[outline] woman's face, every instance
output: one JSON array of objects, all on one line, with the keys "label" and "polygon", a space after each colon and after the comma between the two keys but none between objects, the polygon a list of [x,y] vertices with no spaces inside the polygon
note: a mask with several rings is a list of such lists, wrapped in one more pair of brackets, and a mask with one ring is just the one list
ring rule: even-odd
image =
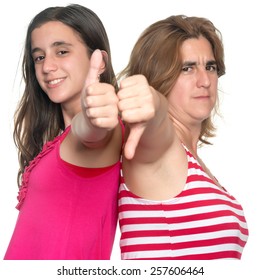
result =
[{"label": "woman's face", "polygon": [[210,43],[203,37],[199,37],[199,39],[188,39],[184,41],[181,47],[182,66],[182,70],[168,97],[170,114],[176,119],[182,123],[188,125],[201,125],[202,121],[206,119],[210,116],[211,112],[215,105],[217,96],[217,88],[218,82],[217,67]]},{"label": "woman's face", "polygon": [[50,100],[56,103],[61,103],[62,109],[77,112],[80,110],[80,95],[85,83],[85,81],[89,67],[89,58],[86,45],[82,41],[79,35],[70,27],[58,21],[50,21],[33,30],[31,37],[31,43],[32,55],[35,65],[36,77],[42,89],[48,96]]}]

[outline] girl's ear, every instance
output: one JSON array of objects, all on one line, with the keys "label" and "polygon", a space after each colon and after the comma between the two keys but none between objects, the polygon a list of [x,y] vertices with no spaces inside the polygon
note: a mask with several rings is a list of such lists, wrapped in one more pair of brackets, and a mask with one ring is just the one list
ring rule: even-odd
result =
[{"label": "girl's ear", "polygon": [[100,75],[106,70],[106,66],[108,59],[108,55],[106,51],[102,50],[101,51],[103,59],[100,69],[99,74]]}]

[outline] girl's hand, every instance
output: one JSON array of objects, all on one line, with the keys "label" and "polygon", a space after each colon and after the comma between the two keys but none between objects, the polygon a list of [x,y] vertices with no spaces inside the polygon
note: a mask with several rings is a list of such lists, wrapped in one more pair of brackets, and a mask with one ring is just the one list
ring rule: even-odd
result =
[{"label": "girl's hand", "polygon": [[103,56],[101,50],[95,50],[92,55],[90,59],[90,65],[86,81],[85,89],[82,92],[81,101],[82,99],[82,110],[85,116],[90,122],[93,126],[110,130],[116,127],[118,123],[118,99],[115,90],[113,86],[109,84],[99,82],[99,76],[102,71]]}]

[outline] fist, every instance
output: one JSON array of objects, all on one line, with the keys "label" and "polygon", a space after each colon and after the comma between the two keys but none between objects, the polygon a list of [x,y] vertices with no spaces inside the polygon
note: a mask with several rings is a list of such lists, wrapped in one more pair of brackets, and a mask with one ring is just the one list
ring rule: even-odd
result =
[{"label": "fist", "polygon": [[124,154],[127,159],[131,160],[134,156],[139,143],[147,127],[150,122],[150,120],[154,119],[156,111],[158,107],[159,102],[159,98],[155,90],[151,87],[149,85],[146,79],[143,75],[136,75],[127,78],[121,82],[120,87],[118,94],[119,101],[118,106],[119,110],[121,113],[122,118],[127,124],[129,131],[128,137],[127,137],[124,149]]}]

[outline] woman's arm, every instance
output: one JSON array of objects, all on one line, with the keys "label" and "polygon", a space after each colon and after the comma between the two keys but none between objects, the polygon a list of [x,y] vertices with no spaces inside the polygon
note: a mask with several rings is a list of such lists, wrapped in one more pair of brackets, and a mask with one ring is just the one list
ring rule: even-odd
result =
[{"label": "woman's arm", "polygon": [[127,135],[124,153],[125,157],[129,160],[133,159],[136,161],[146,163],[155,161],[171,146],[174,136],[174,130],[171,122],[168,116],[168,101],[164,96],[151,87],[149,85],[146,79],[143,75],[136,75],[125,79],[121,82],[118,94],[119,102],[119,109],[121,112],[123,120],[126,122]]}]

